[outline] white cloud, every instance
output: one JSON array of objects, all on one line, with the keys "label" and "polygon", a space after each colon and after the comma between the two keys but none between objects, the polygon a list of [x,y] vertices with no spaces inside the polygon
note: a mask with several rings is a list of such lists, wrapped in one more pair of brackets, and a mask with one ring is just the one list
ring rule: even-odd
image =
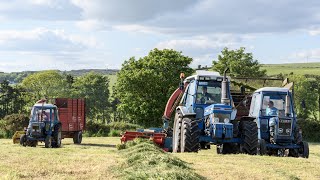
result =
[{"label": "white cloud", "polygon": [[297,63],[314,62],[320,62],[320,48],[316,48],[316,49],[303,50],[301,51],[295,52],[289,55],[287,62],[288,63]]},{"label": "white cloud", "polygon": [[17,30],[4,30],[0,31],[0,50],[16,51],[14,50],[21,51],[81,51],[89,47],[95,47],[99,45],[94,37],[83,37],[76,35],[71,35],[67,34],[64,30],[58,29],[51,30],[44,28],[36,28],[31,30],[25,30],[21,31]]}]

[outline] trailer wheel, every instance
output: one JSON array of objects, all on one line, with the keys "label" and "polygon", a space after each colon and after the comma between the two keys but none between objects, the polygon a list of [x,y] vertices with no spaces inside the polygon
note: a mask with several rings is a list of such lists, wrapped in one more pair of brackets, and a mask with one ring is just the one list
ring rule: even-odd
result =
[{"label": "trailer wheel", "polygon": [[21,145],[25,147],[26,147],[27,143],[26,142],[27,138],[25,134],[23,134],[20,138],[20,145]]},{"label": "trailer wheel", "polygon": [[309,146],[307,142],[303,141],[299,144],[302,146],[299,150],[300,157],[307,158],[309,157]]},{"label": "trailer wheel", "polygon": [[62,132],[61,126],[62,125],[58,124],[54,127],[54,136],[53,134],[54,142],[52,143],[52,147],[58,148],[62,147],[61,146],[62,133],[61,130]]},{"label": "trailer wheel", "polygon": [[181,152],[198,152],[199,148],[199,142],[200,130],[199,130],[197,121],[192,120],[189,118],[183,118],[182,122],[181,137]]},{"label": "trailer wheel", "polygon": [[45,139],[45,148],[51,148],[52,147],[52,143],[51,136],[49,135],[47,135]]},{"label": "trailer wheel", "polygon": [[251,121],[243,121],[240,123],[241,131],[241,136],[243,140],[243,145],[242,143],[240,147],[241,152],[252,155],[256,155],[259,143],[258,145],[258,130],[257,125],[255,122]]},{"label": "trailer wheel", "polygon": [[73,139],[74,144],[81,144],[82,140],[82,133],[83,132],[79,131],[75,133]]},{"label": "trailer wheel", "polygon": [[181,134],[181,129],[182,117],[182,113],[181,115],[180,111],[177,111],[175,115],[174,122],[173,130],[172,149],[174,153],[180,152],[180,148]]},{"label": "trailer wheel", "polygon": [[264,139],[260,139],[259,142],[259,154],[262,155],[266,155],[267,154],[267,150],[266,143]]}]

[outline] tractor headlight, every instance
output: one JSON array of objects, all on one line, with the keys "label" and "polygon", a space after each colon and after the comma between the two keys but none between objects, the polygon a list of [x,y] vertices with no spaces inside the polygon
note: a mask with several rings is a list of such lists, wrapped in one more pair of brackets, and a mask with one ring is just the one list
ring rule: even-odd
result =
[{"label": "tractor headlight", "polygon": [[282,128],[278,128],[280,129],[278,130],[281,135],[283,133],[283,129]]},{"label": "tractor headlight", "polygon": [[224,123],[229,123],[230,121],[230,119],[229,118],[225,118],[224,121]]},{"label": "tractor headlight", "polygon": [[219,122],[219,118],[217,117],[215,117],[214,120],[215,123],[218,123]]}]

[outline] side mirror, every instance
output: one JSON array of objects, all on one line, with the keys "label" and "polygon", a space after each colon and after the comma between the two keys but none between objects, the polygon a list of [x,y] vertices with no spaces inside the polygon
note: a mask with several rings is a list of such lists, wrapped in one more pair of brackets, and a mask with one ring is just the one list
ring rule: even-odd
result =
[{"label": "side mirror", "polygon": [[184,89],[184,83],[180,83],[179,86],[179,88],[182,92]]}]

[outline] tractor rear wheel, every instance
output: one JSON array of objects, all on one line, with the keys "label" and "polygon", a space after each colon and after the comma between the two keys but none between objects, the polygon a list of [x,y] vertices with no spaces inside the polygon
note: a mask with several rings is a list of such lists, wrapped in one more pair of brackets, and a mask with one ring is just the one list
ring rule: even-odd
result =
[{"label": "tractor rear wheel", "polygon": [[58,148],[62,147],[61,146],[62,133],[61,130],[62,132],[61,126],[62,125],[58,124],[54,127],[54,136],[53,134],[54,142],[52,143],[52,147]]},{"label": "tractor rear wheel", "polygon": [[74,144],[81,144],[82,140],[82,133],[83,132],[79,131],[75,133],[73,139]]},{"label": "tractor rear wheel", "polygon": [[266,155],[267,154],[267,150],[266,143],[264,139],[260,139],[259,142],[259,154],[262,155]]},{"label": "tractor rear wheel", "polygon": [[52,147],[52,143],[51,136],[49,135],[47,135],[45,139],[45,148],[51,148]]},{"label": "tractor rear wheel", "polygon": [[27,137],[24,133],[20,138],[20,145],[25,146],[27,145],[26,140],[27,142]]},{"label": "tractor rear wheel", "polygon": [[172,151],[175,153],[180,152],[181,135],[181,129],[182,117],[182,113],[181,115],[180,111],[177,111],[175,115],[174,121],[172,141],[172,149],[173,147]]},{"label": "tractor rear wheel", "polygon": [[181,138],[181,152],[198,152],[199,148],[199,142],[200,130],[199,130],[197,121],[193,120],[192,120],[189,118],[184,118],[182,119]]},{"label": "tractor rear wheel", "polygon": [[240,121],[241,133],[241,137],[243,141],[243,145],[242,143],[240,147],[241,152],[252,155],[256,155],[259,143],[258,142],[258,130],[257,125],[255,122],[251,121],[242,121],[241,123]]}]

